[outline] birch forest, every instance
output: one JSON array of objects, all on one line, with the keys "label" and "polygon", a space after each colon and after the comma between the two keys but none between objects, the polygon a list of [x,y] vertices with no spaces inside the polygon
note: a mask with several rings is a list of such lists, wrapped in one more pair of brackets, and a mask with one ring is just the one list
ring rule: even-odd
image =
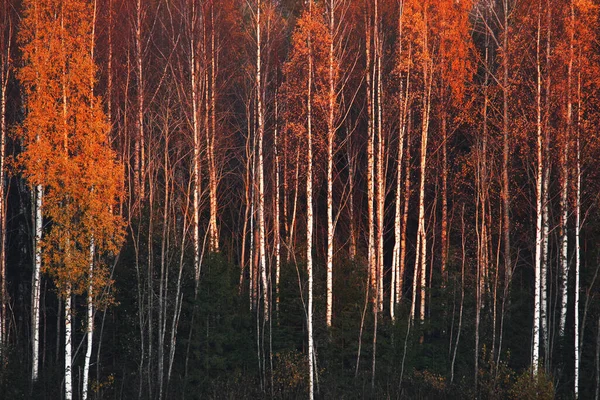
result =
[{"label": "birch forest", "polygon": [[600,0],[0,0],[0,399],[466,399],[600,399]]}]

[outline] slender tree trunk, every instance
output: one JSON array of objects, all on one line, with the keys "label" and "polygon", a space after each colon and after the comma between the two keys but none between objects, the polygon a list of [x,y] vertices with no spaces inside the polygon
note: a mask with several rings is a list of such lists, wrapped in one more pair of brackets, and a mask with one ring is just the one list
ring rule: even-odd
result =
[{"label": "slender tree trunk", "polygon": [[379,27],[380,27],[379,1],[375,0],[374,45],[375,66],[377,73],[376,100],[377,118],[377,174],[376,178],[377,186],[377,196],[376,200],[377,204],[377,248],[376,252],[377,256],[377,294],[378,298],[377,301],[379,312],[383,312],[383,290],[384,262],[384,226],[386,178],[385,173],[385,138],[383,134],[383,123],[382,82],[381,63],[383,48],[382,40]]},{"label": "slender tree trunk", "polygon": [[385,186],[384,175],[384,141],[382,127],[382,109],[381,60],[381,40],[379,30],[380,21],[379,12],[379,0],[374,0],[374,31],[373,35],[374,39],[374,79],[377,83],[373,82],[374,95],[376,114],[374,113],[377,123],[376,184],[376,216],[377,230],[376,243],[377,247],[376,252],[377,271],[375,300],[374,305],[373,350],[372,355],[372,378],[371,382],[372,390],[375,389],[377,345],[377,337],[379,313],[383,311],[383,243]]},{"label": "slender tree trunk", "polygon": [[134,148],[134,171],[135,179],[134,184],[136,187],[135,193],[140,197],[138,201],[143,200],[145,192],[145,149],[144,126],[143,116],[144,110],[144,85],[143,64],[142,41],[142,18],[143,20],[142,0],[137,0],[135,12],[136,13],[135,34],[136,57],[137,79],[138,77],[137,86],[137,131]]},{"label": "slender tree trunk", "polygon": [[[34,243],[34,263],[32,277],[31,304],[32,355],[32,367],[31,382],[37,382],[39,373],[39,336],[40,308],[41,263],[42,264],[41,242],[43,229],[43,218],[42,214],[43,200],[43,189],[42,185],[36,185],[32,197],[35,203],[33,207],[34,211],[34,228],[35,232]],[[57,322],[57,330],[60,330],[60,324]],[[57,346],[57,356],[59,347]],[[57,339],[61,336],[58,334]]]},{"label": "slender tree trunk", "polygon": [[542,263],[541,270],[542,274],[541,278],[542,282],[542,313],[541,318],[542,326],[543,342],[545,354],[545,365],[547,372],[550,368],[550,363],[552,355],[552,343],[550,339],[550,331],[553,325],[548,314],[548,308],[550,307],[548,303],[548,279],[547,275],[550,270],[549,243],[549,201],[550,157],[550,135],[549,130],[550,124],[549,120],[551,104],[551,76],[550,69],[551,47],[551,29],[552,23],[551,4],[550,0],[546,0],[547,15],[546,62],[546,67],[548,70],[546,78],[546,108],[544,140],[544,155],[545,159],[542,194],[543,220],[543,230],[542,235],[543,239],[542,248]]},{"label": "slender tree trunk", "polygon": [[[480,223],[481,217],[481,194],[479,193],[476,200],[476,207],[475,226],[477,238],[477,263],[475,289],[475,330],[474,373],[474,386],[476,394],[478,389],[479,367],[480,328],[482,301],[482,270],[485,263],[484,241],[482,233],[482,229],[485,225],[485,222]],[[478,189],[481,193],[481,172],[482,171],[478,171]]]},{"label": "slender tree trunk", "polygon": [[377,295],[376,282],[377,277],[375,267],[376,269],[374,210],[375,195],[374,170],[374,122],[373,103],[372,99],[373,91],[371,72],[371,21],[370,10],[367,8],[365,24],[366,44],[366,69],[365,73],[366,81],[367,113],[368,125],[367,136],[368,134],[367,145],[367,201],[368,205],[367,209],[368,239],[368,266],[369,283],[373,298],[374,306],[376,306],[375,299]]},{"label": "slender tree trunk", "polygon": [[400,239],[399,267],[397,287],[399,289],[397,298],[398,300],[402,297],[403,283],[403,279],[405,271],[407,240],[407,229],[408,215],[411,193],[411,134],[412,116],[410,111],[408,108],[408,99],[406,102],[407,106],[406,139],[406,150],[404,184],[404,200],[402,216]]},{"label": "slender tree trunk", "polygon": [[256,73],[258,129],[257,134],[258,158],[258,220],[259,242],[260,269],[264,307],[263,309],[265,322],[269,320],[269,290],[267,277],[266,252],[265,209],[264,158],[263,146],[264,136],[264,118],[262,77],[261,54],[262,49],[261,34],[261,15],[262,1],[258,0],[257,7],[256,34],[257,44]]},{"label": "slender tree trunk", "polygon": [[334,119],[335,117],[335,100],[334,53],[335,19],[335,0],[329,0],[329,31],[331,38],[329,49],[328,69],[329,74],[328,79],[329,88],[328,99],[327,143],[327,262],[327,276],[326,283],[327,287],[326,314],[326,324],[329,329],[332,324],[333,302],[333,245],[334,236],[333,213],[333,148],[335,133]]},{"label": "slender tree trunk", "polygon": [[170,177],[171,173],[169,169],[169,138],[168,123],[170,114],[167,109],[164,124],[164,131],[165,139],[163,151],[164,195],[162,230],[161,241],[159,295],[158,298],[159,305],[158,310],[158,339],[157,354],[158,358],[157,367],[157,374],[159,390],[158,395],[159,400],[162,400],[165,389],[165,377],[164,368],[166,327],[167,317],[168,297],[169,275],[169,261],[167,260],[169,248],[169,212],[170,194],[172,190]]},{"label": "slender tree trunk", "polygon": [[[93,283],[94,275],[94,267],[95,245],[93,233],[90,239],[90,245],[89,249],[90,253],[88,275],[87,313],[86,339],[87,339],[84,363],[82,391],[82,399],[87,400],[88,394],[88,390],[89,372],[92,353],[93,343],[94,315],[94,307],[93,303],[94,297],[94,287]],[[97,1],[94,0],[93,5],[92,30],[90,49],[90,60],[95,63],[94,57],[95,47],[95,35],[97,11]],[[92,69],[90,76],[90,98],[92,102],[94,98],[94,74]],[[89,108],[93,108],[93,103],[91,103]]]},{"label": "slender tree trunk", "polygon": [[503,119],[503,126],[502,130],[503,140],[502,177],[502,185],[501,196],[503,205],[502,209],[503,215],[503,226],[504,230],[503,234],[504,242],[504,262],[507,289],[512,279],[512,271],[511,248],[510,233],[511,229],[510,218],[510,201],[509,178],[509,152],[510,148],[509,139],[509,117],[508,112],[510,92],[509,81],[509,67],[508,63],[509,51],[509,0],[503,0],[503,12],[504,16],[503,31],[503,55],[502,59]]},{"label": "slender tree trunk", "polygon": [[[394,234],[395,242],[393,251],[392,270],[392,284],[390,290],[390,315],[393,322],[395,319],[395,308],[400,302],[402,296],[403,276],[404,274],[402,258],[403,235],[402,234],[404,226],[402,208],[402,172],[404,160],[404,143],[406,139],[407,130],[406,121],[408,105],[408,99],[410,84],[410,68],[405,79],[406,90],[403,94],[401,85],[401,97],[399,101],[399,131],[398,146],[396,188],[396,193],[395,206],[396,212],[394,224]],[[405,190],[404,197],[408,199],[408,194]],[[399,48],[402,48],[400,43]]]},{"label": "slender tree trunk", "polygon": [[197,21],[196,20],[196,1],[191,1],[191,8],[190,63],[191,79],[190,83],[192,100],[192,119],[193,141],[193,171],[192,176],[193,182],[192,186],[193,190],[193,223],[192,227],[193,231],[193,246],[194,262],[195,290],[198,290],[200,275],[200,237],[199,214],[201,186],[200,169],[200,107],[201,97],[198,90],[200,90],[198,77],[199,61],[196,53],[197,51],[196,37],[197,33],[196,28]]},{"label": "slender tree trunk", "polygon": [[276,312],[278,318],[279,316],[280,289],[281,259],[281,238],[280,205],[280,156],[278,120],[278,96],[276,90],[275,94],[274,105],[275,112],[274,131],[274,170],[275,174],[274,195],[274,233],[275,267]]},{"label": "slender tree trunk", "polygon": [[567,230],[568,218],[568,204],[569,170],[568,165],[570,140],[573,128],[572,105],[572,73],[574,57],[575,25],[575,12],[573,3],[571,0],[570,31],[569,57],[567,73],[567,125],[564,140],[564,151],[562,159],[561,206],[561,274],[562,278],[561,287],[562,291],[561,296],[561,311],[559,331],[564,338],[566,320],[568,297],[567,292],[569,268],[568,267],[568,234]]},{"label": "slender tree trunk", "polygon": [[64,349],[65,359],[65,400],[72,400],[73,396],[72,383],[72,332],[71,295],[71,286],[68,284],[65,295],[64,312],[65,310],[65,345]]},{"label": "slender tree trunk", "polygon": [[537,165],[536,188],[536,224],[535,257],[535,270],[533,326],[532,370],[534,375],[538,373],[540,349],[541,302],[541,293],[542,287],[541,278],[543,231],[543,213],[542,206],[543,192],[542,194],[543,184],[544,163],[543,156],[543,140],[541,112],[541,94],[542,83],[540,54],[541,36],[541,11],[538,18],[538,25],[536,46],[537,74],[536,107],[537,116],[536,120],[537,134]]},{"label": "slender tree trunk", "polygon": [[[575,216],[576,220],[575,225],[575,275],[574,298],[574,357],[575,361],[574,370],[574,391],[575,399],[578,399],[579,393],[580,364],[581,352],[581,347],[580,336],[582,336],[582,332],[580,332],[579,309],[580,301],[580,280],[581,258],[580,236],[581,230],[581,158],[580,135],[580,131],[578,126],[576,138],[576,183]],[[571,17],[574,25],[574,7],[572,1],[571,6]]]},{"label": "slender tree trunk", "polygon": [[292,208],[292,213],[289,232],[288,241],[288,263],[292,257],[295,253],[295,231],[296,223],[297,209],[299,190],[299,166],[300,157],[299,159],[300,152],[299,148],[296,154],[295,182],[294,191],[294,196]]},{"label": "slender tree trunk", "polygon": [[41,274],[41,265],[42,261],[41,244],[43,225],[42,209],[43,205],[43,189],[41,185],[35,186],[35,192],[34,196],[35,200],[35,213],[34,224],[35,228],[34,249],[34,266],[32,280],[32,374],[31,376],[32,382],[36,382],[38,378],[39,364],[39,333],[40,311],[40,296]]},{"label": "slender tree trunk", "polygon": [[[420,181],[419,204],[418,231],[418,237],[420,238],[417,249],[417,257],[415,261],[415,269],[419,271],[420,275],[420,321],[424,321],[425,317],[426,285],[426,257],[427,249],[425,219],[425,188],[427,164],[427,148],[431,100],[432,80],[430,62],[426,62],[424,66],[423,114],[422,127],[422,133],[420,158]],[[425,38],[424,42],[427,47],[427,35],[425,32]],[[414,309],[412,315],[414,319]]]},{"label": "slender tree trunk", "polygon": [[[216,29],[214,15],[214,1],[210,3],[211,30],[210,35],[210,50],[211,54],[210,67],[210,134],[207,140],[207,157],[209,165],[209,189],[210,207],[209,230],[210,234],[209,243],[211,252],[219,252],[219,235],[217,223],[218,204],[217,193],[217,187],[218,183],[217,172],[215,148],[216,132],[216,104],[217,54],[215,44]],[[209,127],[207,126],[207,132],[209,132]]]},{"label": "slender tree trunk", "polygon": [[95,246],[94,240],[92,237],[90,244],[89,277],[87,300],[87,315],[86,338],[87,339],[84,363],[83,380],[82,399],[87,400],[88,396],[89,368],[92,354],[94,322],[94,290],[93,281],[94,277],[93,274],[94,268]]},{"label": "slender tree trunk", "polygon": [[[183,294],[181,293],[185,251],[188,225],[189,200],[187,200],[183,221],[180,251],[179,268],[177,280],[174,310],[172,318],[169,354],[169,362],[167,376],[167,389],[169,384],[176,350],[178,325],[183,301]],[[189,199],[190,187],[188,184],[188,189],[186,193],[186,199]]]},{"label": "slender tree trunk", "polygon": [[442,210],[441,233],[441,242],[442,247],[441,252],[441,271],[444,284],[447,279],[447,274],[448,244],[448,164],[447,160],[448,156],[447,151],[448,151],[447,146],[448,137],[447,132],[447,117],[446,112],[444,109],[442,112]]},{"label": "slender tree trunk", "polygon": [[[309,33],[308,42],[308,56],[309,60],[307,98],[307,161],[306,199],[307,205],[307,254],[308,294],[307,327],[308,333],[308,352],[309,374],[309,399],[313,400],[314,396],[314,377],[315,373],[314,358],[313,327],[313,259],[312,255],[313,217],[313,194],[312,181],[313,177],[312,156],[312,81],[313,67],[312,38]],[[312,0],[309,0],[309,10],[312,19]]]}]

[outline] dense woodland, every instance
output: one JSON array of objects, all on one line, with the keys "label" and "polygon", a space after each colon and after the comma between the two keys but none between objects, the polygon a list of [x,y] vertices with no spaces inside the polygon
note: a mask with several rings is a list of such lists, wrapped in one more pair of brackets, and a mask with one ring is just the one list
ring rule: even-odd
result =
[{"label": "dense woodland", "polygon": [[591,0],[0,0],[0,399],[388,398],[600,399],[600,171],[596,160],[600,159],[600,1]]}]

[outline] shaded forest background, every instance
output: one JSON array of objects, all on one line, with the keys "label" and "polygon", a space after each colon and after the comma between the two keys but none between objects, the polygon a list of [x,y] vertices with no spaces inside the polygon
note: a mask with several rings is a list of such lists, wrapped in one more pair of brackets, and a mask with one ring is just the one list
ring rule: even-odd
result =
[{"label": "shaded forest background", "polygon": [[[600,259],[599,168],[600,85],[599,6],[597,0],[221,0],[2,0],[0,7],[1,182],[0,233],[0,399],[52,399],[307,398],[515,398],[600,399]],[[63,146],[61,128],[74,147]]]}]

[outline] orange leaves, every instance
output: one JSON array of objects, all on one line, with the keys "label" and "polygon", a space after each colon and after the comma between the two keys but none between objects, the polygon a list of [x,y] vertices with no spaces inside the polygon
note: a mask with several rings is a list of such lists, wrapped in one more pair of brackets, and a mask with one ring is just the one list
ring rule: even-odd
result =
[{"label": "orange leaves", "polygon": [[471,26],[469,20],[469,13],[473,7],[472,0],[455,0],[427,1],[407,0],[403,2],[401,46],[398,53],[402,56],[397,62],[400,71],[407,71],[409,58],[422,68],[432,62],[433,73],[437,75],[441,81],[442,85],[448,87],[449,93],[455,100],[462,101],[464,94],[465,84],[471,77],[474,71],[472,56],[473,45],[471,35]]},{"label": "orange leaves", "polygon": [[[76,293],[85,289],[90,260],[90,244],[93,239],[99,255],[117,252],[123,238],[123,221],[113,213],[113,207],[123,193],[121,170],[107,140],[109,128],[99,102],[93,93],[95,67],[92,57],[92,9],[86,0],[52,0],[41,2],[25,1],[25,15],[20,36],[23,47],[24,66],[18,73],[26,95],[27,114],[19,132],[25,148],[19,159],[25,176],[30,184],[44,186],[43,213],[50,226],[43,238],[45,269],[53,275],[59,288],[71,286]],[[110,283],[100,267],[96,267],[95,278],[106,277],[102,285]]]},{"label": "orange leaves", "polygon": [[[322,161],[326,150],[327,115],[329,104],[328,90],[329,68],[329,51],[332,38],[329,33],[325,17],[325,11],[321,4],[314,3],[311,11],[305,9],[298,21],[292,37],[291,47],[288,59],[283,68],[285,79],[282,89],[283,102],[285,106],[283,118],[288,136],[287,144],[292,148],[287,153],[295,156],[299,150],[302,160],[307,159],[303,155],[306,148],[308,85],[307,75],[309,70],[309,50],[313,59],[313,85],[311,98],[313,115],[313,152],[316,165],[325,165]],[[338,67],[336,63],[333,74],[337,75]]]}]

